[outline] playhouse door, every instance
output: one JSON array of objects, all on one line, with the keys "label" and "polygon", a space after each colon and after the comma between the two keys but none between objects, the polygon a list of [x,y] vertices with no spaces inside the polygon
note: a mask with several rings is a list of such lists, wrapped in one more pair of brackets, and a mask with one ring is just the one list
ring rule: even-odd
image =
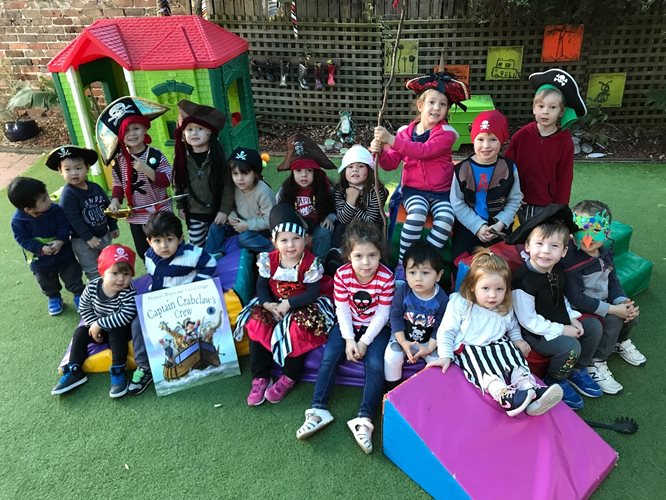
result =
[{"label": "playhouse door", "polygon": [[258,149],[258,139],[249,70],[247,54],[243,54],[222,66],[223,87],[226,95],[228,122],[224,129],[230,130],[230,151],[240,146]]}]

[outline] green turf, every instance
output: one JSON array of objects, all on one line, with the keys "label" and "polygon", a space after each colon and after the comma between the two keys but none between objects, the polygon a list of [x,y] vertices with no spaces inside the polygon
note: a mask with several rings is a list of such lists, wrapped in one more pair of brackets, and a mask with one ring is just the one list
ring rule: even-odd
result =
[{"label": "green turf", "polygon": [[[69,294],[64,294],[68,307],[63,315],[51,319],[46,312],[46,304],[8,229],[12,211],[4,189],[0,197],[2,219],[0,275],[1,304],[0,320],[5,326],[0,342],[2,365],[2,387],[0,391],[2,464],[0,471],[0,498],[303,498],[317,496],[324,498],[425,498],[426,494],[382,455],[379,424],[374,438],[376,453],[366,457],[354,442],[344,422],[353,417],[360,398],[360,389],[337,387],[331,402],[336,422],[306,442],[298,442],[294,436],[312,395],[313,384],[301,383],[281,404],[249,408],[244,403],[250,384],[248,359],[241,360],[242,375],[159,399],[151,388],[141,396],[110,400],[108,375],[92,375],[88,383],[66,397],[52,397],[49,392],[57,379],[55,371],[77,321]],[[614,356],[609,366],[625,386],[624,394],[588,402],[580,416],[605,422],[623,414],[636,418],[641,426],[637,435],[625,436],[608,431],[599,432],[619,453],[619,463],[594,498],[657,498],[666,483],[663,472],[666,461],[666,448],[659,444],[663,437],[664,351],[663,326],[666,322],[665,264],[663,226],[666,210],[666,164],[577,164],[573,200],[598,197],[609,203],[617,219],[635,225],[632,250],[656,262],[651,288],[636,299],[643,315],[633,338],[649,360],[645,368],[633,368]],[[60,186],[60,177],[38,164],[26,174],[44,179],[51,191]],[[126,224],[121,226],[123,242],[131,241]],[[522,476],[520,457],[510,457],[517,460],[517,477]],[[577,443],[570,443],[571,453],[575,453]]]}]

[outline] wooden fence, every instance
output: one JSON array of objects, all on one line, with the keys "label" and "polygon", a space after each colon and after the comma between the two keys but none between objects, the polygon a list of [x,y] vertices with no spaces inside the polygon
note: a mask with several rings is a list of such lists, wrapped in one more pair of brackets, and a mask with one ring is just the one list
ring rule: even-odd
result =
[{"label": "wooden fence", "polygon": [[[315,124],[335,124],[340,110],[351,110],[355,120],[374,122],[380,105],[385,78],[383,66],[383,43],[381,28],[375,23],[303,21],[299,23],[299,39],[294,38],[290,23],[283,20],[272,21],[240,18],[215,21],[224,27],[248,40],[250,44],[250,56],[259,61],[270,60],[278,66],[281,59],[290,62],[291,69],[288,88],[279,87],[277,83],[253,77],[253,93],[257,114],[266,119],[290,122],[309,122]],[[431,20],[406,21],[403,28],[403,40],[418,40],[418,72],[429,72],[438,63],[441,49],[446,49],[446,64],[470,64],[470,87],[473,94],[491,94],[498,109],[505,112],[514,126],[531,120],[531,101],[533,94],[526,79],[528,75],[554,65],[540,61],[544,26],[517,26],[508,21],[498,21],[490,25],[481,25],[460,19]],[[560,64],[578,80],[582,95],[586,95],[589,75],[599,73],[628,72],[621,108],[604,108],[611,122],[617,124],[663,124],[664,114],[646,105],[646,94],[649,89],[663,87],[666,81],[666,24],[663,19],[648,17],[631,17],[615,28],[586,26],[580,61]],[[524,46],[521,80],[489,81],[485,79],[487,50],[492,46]],[[403,86],[406,76],[400,76],[392,86],[386,119],[395,125],[404,123],[414,116],[413,97]],[[314,90],[314,63],[325,65],[330,57],[337,65],[335,78],[337,85],[321,91]],[[300,90],[296,82],[296,69],[301,53],[307,49],[311,53],[309,78],[310,90]],[[395,28],[396,22],[388,22],[390,27]]]}]

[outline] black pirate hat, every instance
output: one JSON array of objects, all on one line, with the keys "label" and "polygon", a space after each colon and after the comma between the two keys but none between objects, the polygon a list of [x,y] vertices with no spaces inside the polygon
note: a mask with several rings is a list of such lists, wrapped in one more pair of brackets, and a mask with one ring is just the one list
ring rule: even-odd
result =
[{"label": "black pirate hat", "polygon": [[210,106],[195,103],[188,100],[182,100],[178,102],[180,123],[179,128],[191,122],[196,123],[211,130],[216,136],[226,123],[226,116],[218,110]]},{"label": "black pirate hat", "polygon": [[570,209],[567,205],[559,204],[549,204],[543,211],[532,217],[522,224],[506,238],[506,243],[513,245],[525,243],[530,233],[537,227],[543,224],[560,221],[568,228],[570,233],[574,233],[579,230],[573,219],[573,215]]},{"label": "black pirate hat", "polygon": [[554,88],[560,91],[564,97],[565,105],[565,112],[561,120],[562,128],[587,114],[587,109],[584,101],[580,94],[578,86],[574,78],[567,72],[558,68],[553,68],[544,72],[534,73],[529,76],[529,80],[530,84],[535,91],[545,88]]},{"label": "black pirate hat", "polygon": [[232,160],[241,162],[245,163],[258,175],[260,175],[262,171],[262,161],[260,155],[256,150],[248,148],[242,147],[237,147],[231,154],[229,158],[230,162]]},{"label": "black pirate hat", "polygon": [[96,151],[72,145],[64,145],[50,151],[48,155],[45,163],[48,168],[55,171],[59,170],[61,161],[67,158],[82,158],[86,166],[89,167],[98,161],[98,155]]},{"label": "black pirate hat", "polygon": [[327,157],[318,145],[310,138],[302,134],[294,134],[287,139],[287,148],[284,161],[277,167],[278,171],[290,170],[303,168],[324,169],[336,169],[335,165]]},{"label": "black pirate hat", "polygon": [[307,225],[304,220],[300,217],[292,205],[285,203],[279,203],[272,208],[269,215],[269,224],[271,228],[271,232],[273,239],[280,232],[291,232],[304,237],[306,233],[306,229]]}]

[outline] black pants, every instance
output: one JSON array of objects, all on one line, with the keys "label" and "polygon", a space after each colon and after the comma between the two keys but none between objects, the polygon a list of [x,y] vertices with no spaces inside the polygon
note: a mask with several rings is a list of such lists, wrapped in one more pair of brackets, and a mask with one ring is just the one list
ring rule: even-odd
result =
[{"label": "black pants", "polygon": [[[110,344],[112,355],[112,366],[125,365],[128,351],[128,342],[131,338],[131,332],[130,325],[108,331],[103,331],[103,341]],[[92,340],[88,333],[90,328],[84,325],[78,327],[74,332],[70,354],[70,363],[82,365],[87,356],[87,346]]]},{"label": "black pants", "polygon": [[64,283],[66,289],[75,295],[81,295],[85,287],[82,281],[82,270],[78,262],[73,257],[70,262],[65,263],[59,270],[51,272],[33,272],[34,276],[42,291],[47,297],[51,298],[60,297],[60,292],[62,288],[60,280]]},{"label": "black pants", "polygon": [[[270,374],[273,363],[273,357],[271,352],[258,342],[249,340],[250,348],[251,370],[253,378],[270,378]],[[304,368],[305,360],[305,354],[297,357],[286,356],[282,373],[293,380],[298,380]]]},{"label": "black pants", "polygon": [[478,237],[457,221],[454,224],[452,240],[452,262],[462,253],[467,252],[471,255],[477,247],[482,247],[486,248],[502,240],[498,237],[487,243],[482,242]]},{"label": "black pants", "polygon": [[140,224],[129,224],[134,243],[135,248],[138,256],[145,262],[145,254],[149,247],[144,229],[144,225]]}]

